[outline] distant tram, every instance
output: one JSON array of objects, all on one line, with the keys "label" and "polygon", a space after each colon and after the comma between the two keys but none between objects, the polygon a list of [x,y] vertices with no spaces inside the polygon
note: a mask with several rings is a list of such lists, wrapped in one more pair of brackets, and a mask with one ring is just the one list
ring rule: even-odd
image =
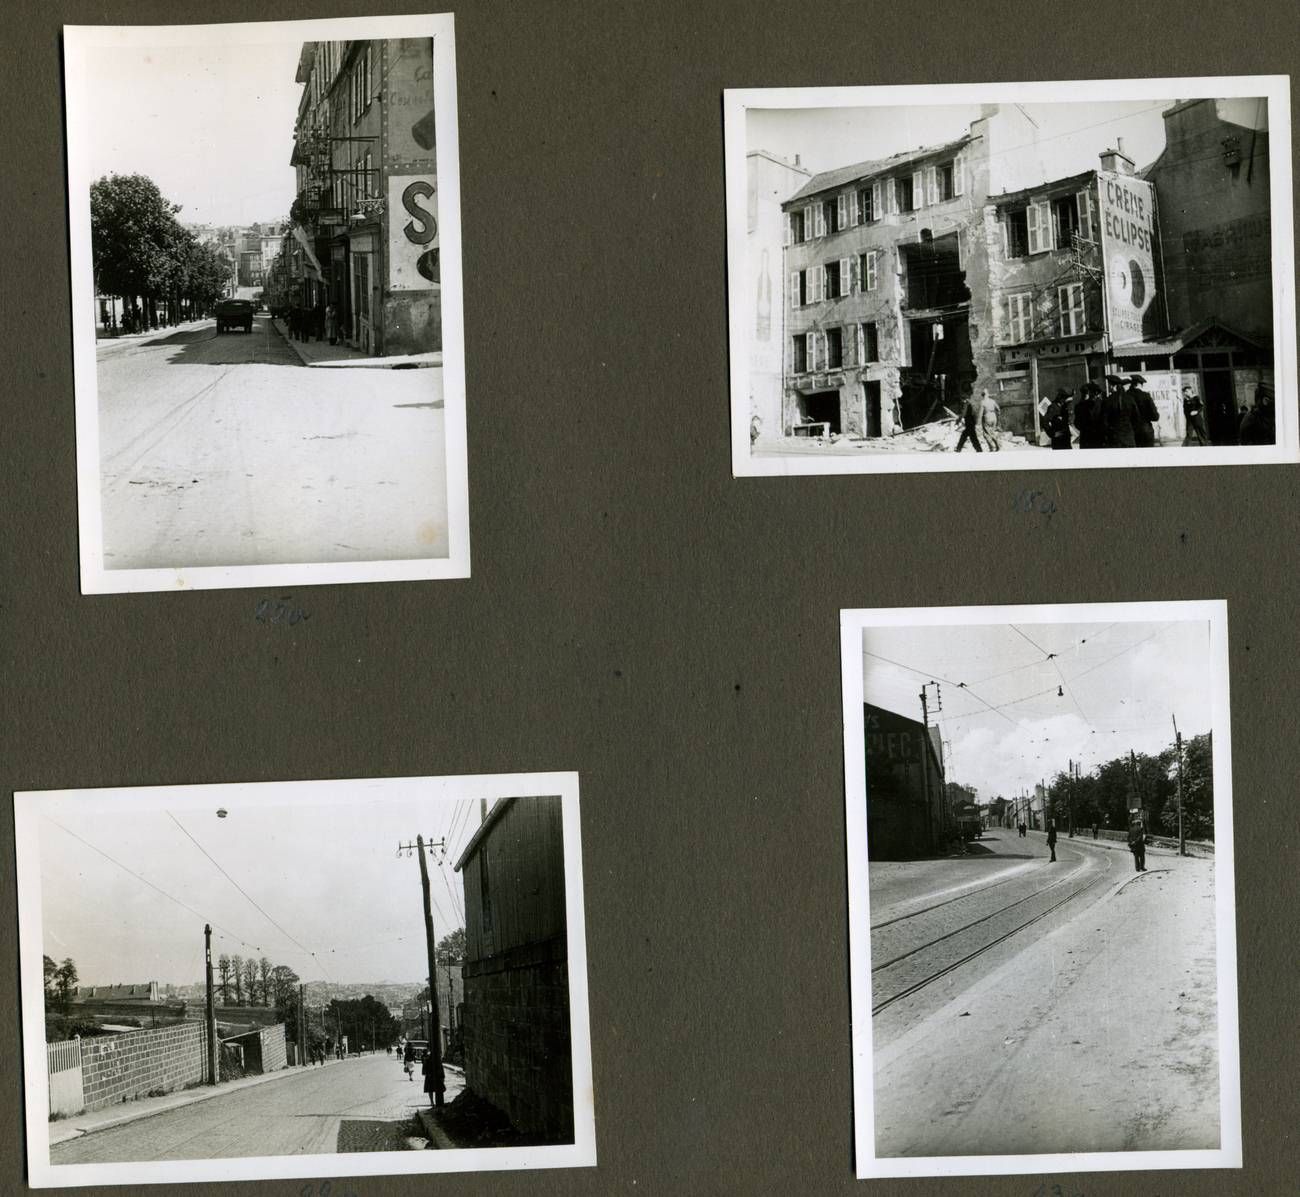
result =
[{"label": "distant tram", "polygon": [[980,838],[982,827],[982,820],[979,808],[975,803],[967,802],[962,802],[954,805],[954,816],[957,832],[961,840],[968,842]]}]

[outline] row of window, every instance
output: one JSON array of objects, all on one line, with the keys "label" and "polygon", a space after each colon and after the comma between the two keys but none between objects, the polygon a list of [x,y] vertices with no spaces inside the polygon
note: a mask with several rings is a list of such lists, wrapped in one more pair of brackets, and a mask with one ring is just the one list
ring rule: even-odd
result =
[{"label": "row of window", "polygon": [[1004,212],[1002,222],[1005,256],[1009,258],[1023,257],[1056,249],[1067,249],[1073,246],[1075,239],[1096,240],[1093,212],[1094,206],[1090,191],[1081,192],[1051,200],[1041,200]]},{"label": "row of window", "polygon": [[871,292],[877,289],[881,251],[871,250],[852,257],[845,257],[825,264],[815,265],[791,274],[790,296],[792,307],[799,307],[826,300],[846,297],[856,292]]},{"label": "row of window", "polygon": [[886,215],[911,212],[963,195],[963,161],[959,155],[950,161],[933,165],[903,176],[860,185],[829,199],[812,202],[786,214],[786,244],[799,244],[862,224],[878,221]]},{"label": "row of window", "polygon": [[849,365],[864,365],[879,361],[879,343],[876,322],[869,322],[830,328],[823,331],[794,335],[791,344],[793,373],[799,373],[839,369]]},{"label": "row of window", "polygon": [[1003,298],[1004,325],[1009,343],[1018,344],[1054,335],[1065,336],[1081,335],[1088,329],[1083,283],[1069,283],[1056,288],[1056,312],[1053,318],[1050,296],[1040,296],[1036,305],[1034,292],[1028,291],[1009,294]]},{"label": "row of window", "polygon": [[355,159],[348,168],[336,168],[333,174],[331,191],[332,207],[348,211],[362,199],[375,197],[378,193],[378,184],[373,166],[372,151],[368,149]]}]

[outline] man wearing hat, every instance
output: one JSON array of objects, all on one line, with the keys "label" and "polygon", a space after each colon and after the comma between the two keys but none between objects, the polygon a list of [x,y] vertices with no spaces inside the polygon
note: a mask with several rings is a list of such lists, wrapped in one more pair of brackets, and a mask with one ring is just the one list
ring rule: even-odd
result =
[{"label": "man wearing hat", "polygon": [[1072,394],[1068,389],[1058,389],[1055,397],[1042,417],[1041,426],[1043,432],[1048,436],[1051,448],[1055,450],[1067,450],[1071,449],[1070,409]]},{"label": "man wearing hat", "polygon": [[1156,444],[1155,427],[1159,420],[1159,412],[1151,395],[1142,388],[1145,378],[1137,373],[1128,378],[1129,394],[1134,402],[1134,416],[1135,442],[1138,447],[1152,447]]},{"label": "man wearing hat", "polygon": [[1183,411],[1185,416],[1186,432],[1184,445],[1191,444],[1194,437],[1197,444],[1204,446],[1208,444],[1209,439],[1204,420],[1204,410],[1202,401],[1190,385],[1184,385],[1181,390]]},{"label": "man wearing hat", "polygon": [[1137,421],[1136,405],[1129,391],[1125,389],[1123,377],[1111,374],[1105,376],[1108,391],[1102,402],[1102,421],[1104,429],[1104,446],[1110,448],[1130,448],[1136,446],[1135,426]]},{"label": "man wearing hat", "polygon": [[1275,443],[1275,418],[1272,389],[1262,385],[1257,387],[1254,405],[1242,420],[1239,429],[1239,440],[1241,444],[1266,445]]},{"label": "man wearing hat", "polygon": [[1080,398],[1074,412],[1074,423],[1079,432],[1079,449],[1092,449],[1105,447],[1104,427],[1102,420],[1102,390],[1096,383],[1089,381],[1081,389]]}]

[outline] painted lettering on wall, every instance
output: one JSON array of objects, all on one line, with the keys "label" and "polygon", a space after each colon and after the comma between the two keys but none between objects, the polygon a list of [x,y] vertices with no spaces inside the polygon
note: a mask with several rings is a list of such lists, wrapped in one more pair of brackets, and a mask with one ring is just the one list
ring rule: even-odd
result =
[{"label": "painted lettering on wall", "polygon": [[1114,345],[1142,342],[1144,333],[1144,317],[1155,299],[1156,287],[1154,264],[1154,199],[1151,185],[1144,180],[1100,171],[1098,181],[1102,253],[1105,266],[1110,337]]},{"label": "painted lettering on wall", "polygon": [[429,173],[416,175],[391,175],[388,184],[390,289],[394,291],[430,290],[440,282],[438,213],[436,177]]}]

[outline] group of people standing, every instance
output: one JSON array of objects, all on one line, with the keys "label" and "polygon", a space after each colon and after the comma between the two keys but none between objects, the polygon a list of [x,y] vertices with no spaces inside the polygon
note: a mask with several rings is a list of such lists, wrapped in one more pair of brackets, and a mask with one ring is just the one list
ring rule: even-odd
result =
[{"label": "group of people standing", "polygon": [[337,307],[332,303],[310,307],[295,305],[289,308],[287,314],[287,321],[290,338],[305,342],[314,338],[319,341],[328,338],[329,345],[335,345],[339,338],[339,325]]}]

